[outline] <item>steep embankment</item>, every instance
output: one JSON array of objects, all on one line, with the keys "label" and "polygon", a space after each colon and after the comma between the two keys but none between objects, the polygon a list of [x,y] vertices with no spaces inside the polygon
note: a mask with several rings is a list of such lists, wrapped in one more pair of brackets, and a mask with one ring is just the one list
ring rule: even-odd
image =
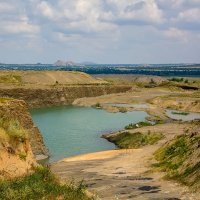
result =
[{"label": "steep embankment", "polygon": [[32,119],[28,111],[27,105],[24,101],[20,100],[15,100],[0,98],[0,172],[2,176],[6,176],[10,177],[19,176],[25,174],[36,164],[35,157],[43,155],[43,156],[47,156],[48,152],[43,142],[43,139],[37,127],[33,123]]},{"label": "steep embankment", "polygon": [[42,107],[52,106],[57,105],[65,105],[72,104],[75,99],[83,97],[93,97],[102,95],[106,94],[115,93],[126,92],[124,91],[130,90],[131,87],[125,86],[94,86],[90,85],[92,86],[67,86],[63,87],[45,88],[26,88],[22,87],[8,88],[0,88],[0,96],[13,98],[25,100],[31,108]]},{"label": "steep embankment", "polygon": [[5,71],[1,71],[0,76],[0,96],[13,98],[25,100],[28,103],[29,107],[35,108],[36,107],[44,107],[56,105],[67,105],[72,103],[75,99],[85,97],[93,97],[107,94],[125,92],[131,89],[131,86],[115,86],[109,85],[104,81],[96,79],[87,74],[79,72],[64,72],[52,71],[44,72],[28,71],[24,72],[20,71],[10,71],[12,72]]}]

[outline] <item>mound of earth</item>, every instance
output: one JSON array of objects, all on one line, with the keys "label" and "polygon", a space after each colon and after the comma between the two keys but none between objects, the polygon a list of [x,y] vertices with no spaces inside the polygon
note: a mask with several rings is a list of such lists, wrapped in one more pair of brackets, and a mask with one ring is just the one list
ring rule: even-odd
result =
[{"label": "mound of earth", "polygon": [[106,82],[102,80],[98,80],[85,73],[81,72],[76,72],[56,71],[1,71],[0,74],[0,83],[11,83],[30,84],[50,85],[57,84],[105,84]]}]

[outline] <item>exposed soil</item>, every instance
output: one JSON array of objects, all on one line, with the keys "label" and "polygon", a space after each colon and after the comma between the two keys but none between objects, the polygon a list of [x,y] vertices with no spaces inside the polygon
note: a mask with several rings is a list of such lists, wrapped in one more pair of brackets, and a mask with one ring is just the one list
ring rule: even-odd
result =
[{"label": "exposed soil", "polygon": [[63,180],[74,180],[79,181],[84,180],[90,192],[97,194],[100,199],[111,200],[118,199],[122,200],[129,199],[145,200],[154,199],[158,200],[171,199],[195,200],[200,199],[199,194],[191,194],[187,188],[176,183],[162,180],[163,173],[153,173],[149,171],[151,165],[154,161],[152,158],[152,154],[162,145],[168,140],[178,134],[182,134],[186,126],[181,124],[173,124],[170,128],[167,124],[150,127],[139,128],[137,131],[144,132],[149,130],[157,132],[161,132],[165,135],[165,139],[161,140],[155,145],[151,146],[147,146],[141,149],[117,150],[89,154],[65,159],[51,166],[52,170]]}]

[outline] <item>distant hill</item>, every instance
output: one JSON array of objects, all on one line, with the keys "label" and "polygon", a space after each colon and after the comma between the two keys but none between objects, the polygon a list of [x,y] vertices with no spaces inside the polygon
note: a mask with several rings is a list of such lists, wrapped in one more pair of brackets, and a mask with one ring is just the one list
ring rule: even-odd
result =
[{"label": "distant hill", "polygon": [[0,71],[0,83],[7,85],[8,84],[15,83],[28,84],[32,84],[33,86],[40,85],[53,85],[57,84],[70,85],[74,85],[79,84],[77,85],[85,84],[89,85],[90,84],[104,84],[108,82],[101,80],[100,80],[93,77],[87,74],[82,72],[78,72],[56,71]]},{"label": "distant hill", "polygon": [[78,63],[76,63],[72,61],[66,61],[58,60],[53,64],[56,66],[61,66],[65,67],[74,66],[84,66],[84,64]]}]

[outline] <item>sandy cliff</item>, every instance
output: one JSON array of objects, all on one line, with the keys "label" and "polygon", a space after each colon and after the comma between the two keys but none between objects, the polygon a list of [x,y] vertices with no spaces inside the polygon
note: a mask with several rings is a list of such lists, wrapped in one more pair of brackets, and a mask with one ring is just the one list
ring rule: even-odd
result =
[{"label": "sandy cliff", "polygon": [[0,98],[0,175],[5,176],[11,177],[20,176],[27,173],[36,163],[35,158],[40,155],[48,155],[48,152],[43,142],[43,139],[37,127],[33,123],[32,119],[29,113],[27,105],[24,101],[20,100],[13,100],[2,98]]},{"label": "sandy cliff", "polygon": [[102,80],[94,78],[87,74],[80,72],[70,72],[48,71],[41,71],[43,72],[35,71],[0,71],[0,97],[7,97],[25,100],[29,107],[33,108],[40,107],[44,107],[58,105],[66,105],[71,104],[75,99],[85,97],[93,97],[107,94],[125,92],[131,89],[131,86],[121,86],[117,85],[113,86]]}]

